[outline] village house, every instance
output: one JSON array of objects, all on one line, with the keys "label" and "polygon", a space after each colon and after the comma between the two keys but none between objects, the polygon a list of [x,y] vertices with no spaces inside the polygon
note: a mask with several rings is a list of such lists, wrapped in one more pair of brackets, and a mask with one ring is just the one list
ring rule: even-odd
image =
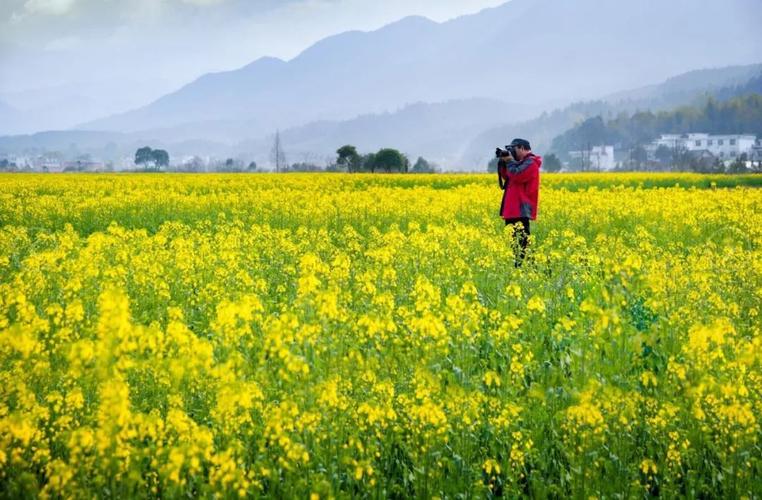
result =
[{"label": "village house", "polygon": [[649,150],[654,151],[660,146],[665,146],[673,150],[680,149],[694,152],[701,152],[705,151],[724,162],[731,162],[743,154],[750,156],[757,142],[756,136],[748,134],[735,134],[713,135],[702,133],[689,133],[687,134],[664,134],[650,145]]},{"label": "village house", "polygon": [[616,165],[614,157],[614,146],[610,145],[599,145],[587,150],[569,151],[569,155],[572,164],[575,164],[586,170],[592,170],[601,171],[612,170]]}]

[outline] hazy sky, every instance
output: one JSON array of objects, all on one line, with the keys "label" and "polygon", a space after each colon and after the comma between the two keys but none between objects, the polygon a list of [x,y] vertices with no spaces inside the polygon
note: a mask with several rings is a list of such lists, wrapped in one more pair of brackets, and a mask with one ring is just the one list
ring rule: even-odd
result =
[{"label": "hazy sky", "polygon": [[[94,96],[116,88],[115,107],[165,93],[205,72],[237,68],[265,55],[290,59],[314,42],[328,35],[352,29],[371,30],[408,15],[421,15],[440,21],[500,4],[505,0],[133,0],[0,0],[0,97],[17,106],[29,107],[48,96],[67,95],[79,88]],[[27,89],[56,88],[41,96],[39,92],[18,93]]]}]

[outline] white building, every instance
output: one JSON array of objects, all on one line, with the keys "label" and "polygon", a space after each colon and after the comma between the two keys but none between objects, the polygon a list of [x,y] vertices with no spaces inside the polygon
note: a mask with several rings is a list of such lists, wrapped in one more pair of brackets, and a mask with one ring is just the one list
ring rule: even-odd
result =
[{"label": "white building", "polygon": [[762,161],[762,139],[757,139],[757,140],[751,151],[749,155],[749,159],[753,161],[758,161],[758,162]]},{"label": "white building", "polygon": [[11,164],[15,164],[17,168],[24,168],[32,166],[32,158],[28,156],[22,155],[10,155],[5,158]]},{"label": "white building", "polygon": [[662,145],[674,149],[685,149],[689,151],[707,151],[716,157],[723,161],[732,161],[743,153],[750,154],[756,142],[756,136],[746,134],[712,135],[704,133],[690,133],[688,134],[664,134],[651,145],[655,149]]},{"label": "white building", "polygon": [[599,146],[593,146],[590,150],[570,151],[569,155],[573,163],[579,163],[584,169],[599,170],[611,170],[616,166],[614,158],[614,146],[610,145],[603,145]]},{"label": "white building", "polygon": [[54,155],[42,154],[33,158],[32,165],[33,169],[38,171],[53,172],[61,172],[63,169],[63,161]]}]

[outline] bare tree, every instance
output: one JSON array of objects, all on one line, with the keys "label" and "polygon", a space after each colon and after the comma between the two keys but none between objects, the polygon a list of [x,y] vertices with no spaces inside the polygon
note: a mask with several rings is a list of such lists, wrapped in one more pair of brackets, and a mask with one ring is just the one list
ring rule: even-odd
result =
[{"label": "bare tree", "polygon": [[280,137],[279,130],[277,130],[276,133],[273,146],[271,153],[271,159],[274,164],[276,168],[276,172],[279,172],[287,166],[285,153],[282,148],[282,145]]}]

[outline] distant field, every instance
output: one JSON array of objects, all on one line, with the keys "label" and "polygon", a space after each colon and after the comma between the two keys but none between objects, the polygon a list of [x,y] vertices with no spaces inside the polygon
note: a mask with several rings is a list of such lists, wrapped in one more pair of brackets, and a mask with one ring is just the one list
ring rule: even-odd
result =
[{"label": "distant field", "polygon": [[0,175],[0,491],[1,495],[124,496],[440,497],[530,494],[537,497],[759,497],[762,493],[762,344],[760,310],[762,290],[762,176],[667,174],[564,174],[543,176],[538,220],[532,225],[531,263],[514,270],[511,239],[497,215],[501,194],[494,175],[201,174],[76,175]]}]

